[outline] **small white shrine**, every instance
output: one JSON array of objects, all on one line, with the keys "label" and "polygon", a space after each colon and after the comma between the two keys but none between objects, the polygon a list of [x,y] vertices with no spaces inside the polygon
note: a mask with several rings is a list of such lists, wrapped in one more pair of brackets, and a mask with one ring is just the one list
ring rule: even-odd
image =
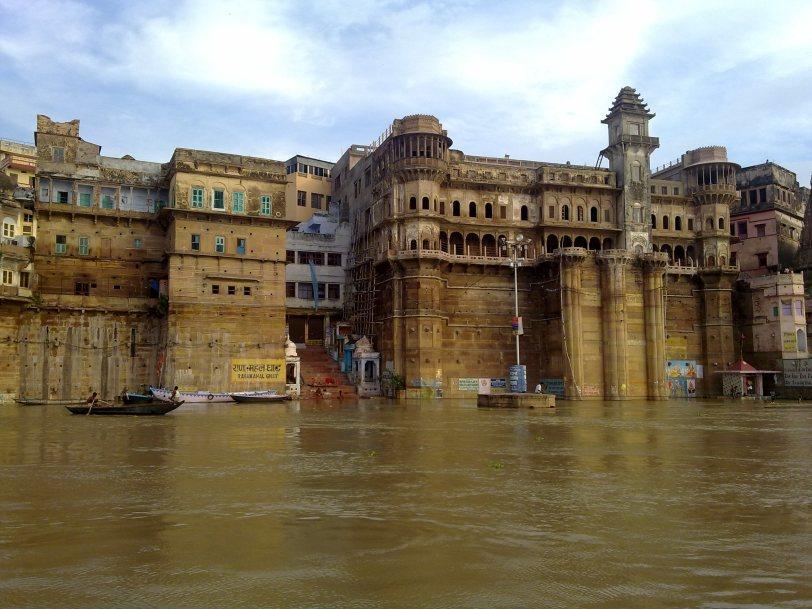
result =
[{"label": "small white shrine", "polygon": [[380,374],[380,354],[373,351],[371,342],[364,336],[356,342],[352,357],[352,366],[351,379],[357,387],[359,396],[364,397],[377,396],[381,395]]},{"label": "small white shrine", "polygon": [[300,377],[300,358],[297,353],[297,349],[295,343],[293,343],[288,334],[285,344],[285,391],[287,395],[293,398],[298,398],[301,392]]}]

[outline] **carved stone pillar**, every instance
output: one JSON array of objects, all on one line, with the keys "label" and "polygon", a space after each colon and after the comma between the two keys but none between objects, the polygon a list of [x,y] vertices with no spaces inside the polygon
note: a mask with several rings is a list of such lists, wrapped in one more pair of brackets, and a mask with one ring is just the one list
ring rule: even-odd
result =
[{"label": "carved stone pillar", "polygon": [[563,365],[565,385],[565,396],[569,398],[581,398],[583,383],[583,352],[581,310],[581,268],[587,254],[586,250],[582,248],[563,248],[557,251],[560,258],[562,300],[563,350]]},{"label": "carved stone pillar", "polygon": [[621,399],[626,397],[628,392],[627,339],[626,311],[625,302],[626,292],[625,281],[626,269],[633,258],[632,254],[624,250],[606,250],[599,253],[597,257],[602,269],[601,275],[602,299],[602,328],[604,355],[604,396],[608,399]]},{"label": "carved stone pillar", "polygon": [[664,399],[668,397],[665,374],[666,357],[665,352],[665,298],[664,289],[665,271],[668,260],[667,253],[655,252],[643,255],[644,287],[644,306],[646,349],[647,381],[648,397],[652,399]]}]

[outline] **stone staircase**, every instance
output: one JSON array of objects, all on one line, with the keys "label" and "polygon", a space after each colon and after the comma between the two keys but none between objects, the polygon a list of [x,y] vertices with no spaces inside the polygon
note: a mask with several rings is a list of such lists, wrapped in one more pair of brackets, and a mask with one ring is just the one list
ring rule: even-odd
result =
[{"label": "stone staircase", "polygon": [[349,398],[354,399],[358,398],[356,387],[351,384],[347,375],[341,372],[339,364],[331,358],[323,347],[309,346],[298,350],[300,361],[302,381],[301,394],[302,399],[318,398],[318,391],[321,390],[322,396],[327,399],[337,399],[340,391],[343,399]]}]

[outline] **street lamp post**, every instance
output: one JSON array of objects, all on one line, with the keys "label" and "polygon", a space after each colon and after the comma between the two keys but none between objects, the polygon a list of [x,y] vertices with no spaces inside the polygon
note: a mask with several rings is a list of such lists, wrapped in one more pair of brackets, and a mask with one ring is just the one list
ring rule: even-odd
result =
[{"label": "street lamp post", "polygon": [[[524,239],[523,234],[519,234],[513,239],[508,239],[505,237],[500,237],[500,246],[503,252],[508,253],[511,267],[513,268],[514,282],[514,316],[518,322],[519,318],[518,297],[518,276],[517,271],[521,258],[526,258],[527,253],[532,243],[532,239]],[[520,347],[519,340],[520,332],[518,327],[515,332],[516,368],[520,368]]]}]

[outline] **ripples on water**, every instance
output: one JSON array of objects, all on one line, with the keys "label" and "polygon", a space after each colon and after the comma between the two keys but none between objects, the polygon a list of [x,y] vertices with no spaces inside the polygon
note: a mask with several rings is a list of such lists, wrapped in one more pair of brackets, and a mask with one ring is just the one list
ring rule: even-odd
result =
[{"label": "ripples on water", "polygon": [[255,405],[187,407],[161,418],[72,417],[59,407],[0,406],[0,607],[434,607],[674,607],[733,608],[812,607],[810,505],[812,450],[812,409],[802,406],[775,408],[736,403],[561,403],[555,412],[478,410],[469,402],[449,400],[401,405],[372,401],[340,406]]}]

